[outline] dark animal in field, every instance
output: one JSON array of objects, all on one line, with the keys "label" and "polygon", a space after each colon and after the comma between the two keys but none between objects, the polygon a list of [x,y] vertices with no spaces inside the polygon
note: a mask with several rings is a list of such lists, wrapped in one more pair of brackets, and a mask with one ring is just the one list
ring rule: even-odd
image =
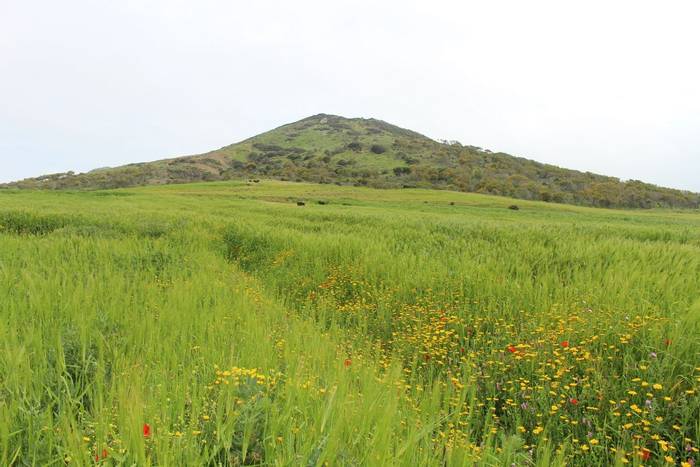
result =
[{"label": "dark animal in field", "polygon": [[254,183],[258,183],[261,181],[258,179],[254,179],[253,181]]},{"label": "dark animal in field", "polygon": [[450,205],[455,205],[455,202],[450,202]]},{"label": "dark animal in field", "polygon": [[324,200],[318,200],[318,204],[320,205],[324,205],[328,204],[328,202]]},{"label": "dark animal in field", "polygon": [[508,207],[508,209],[517,211],[517,210],[521,209],[516,205],[512,205]]},{"label": "dark animal in field", "polygon": [[305,202],[301,201],[297,201],[297,206],[305,206]]}]

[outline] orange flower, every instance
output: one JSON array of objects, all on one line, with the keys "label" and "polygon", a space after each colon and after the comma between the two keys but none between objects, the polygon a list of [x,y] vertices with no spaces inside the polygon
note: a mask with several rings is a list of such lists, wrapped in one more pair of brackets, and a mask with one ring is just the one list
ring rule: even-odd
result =
[{"label": "orange flower", "polygon": [[344,365],[346,368],[351,366],[352,362],[353,361],[349,358],[346,358],[344,362]]},{"label": "orange flower", "polygon": [[569,341],[567,340],[561,342],[561,346],[564,348],[568,348],[569,346]]}]

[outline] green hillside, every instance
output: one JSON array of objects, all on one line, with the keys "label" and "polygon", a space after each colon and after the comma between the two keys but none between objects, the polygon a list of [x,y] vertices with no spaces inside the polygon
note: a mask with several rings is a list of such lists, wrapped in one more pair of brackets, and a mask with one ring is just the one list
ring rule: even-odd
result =
[{"label": "green hillside", "polygon": [[440,143],[414,132],[374,119],[351,119],[330,115],[320,114],[283,126],[241,142],[204,154],[100,170],[82,174],[55,174],[14,183],[8,185],[23,188],[80,189],[99,189],[149,185],[264,177],[284,180],[344,184],[382,188],[434,188],[499,195],[523,199],[602,207],[650,208],[655,207],[696,208],[700,206],[700,194],[659,187],[638,181],[623,182],[615,178],[565,169],[457,143]]},{"label": "green hillside", "polygon": [[0,465],[305,466],[549,466],[698,465],[700,449],[700,214],[692,211],[624,211],[519,201],[520,211],[510,210],[513,199],[448,191],[354,187],[261,180],[143,187],[105,191],[0,191]]}]

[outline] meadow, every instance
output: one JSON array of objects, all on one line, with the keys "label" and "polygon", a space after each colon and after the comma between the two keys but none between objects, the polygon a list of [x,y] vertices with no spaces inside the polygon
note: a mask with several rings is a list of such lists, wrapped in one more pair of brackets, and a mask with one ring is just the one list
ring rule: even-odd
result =
[{"label": "meadow", "polygon": [[515,465],[697,465],[700,455],[700,212],[688,210],[608,210],[532,202],[482,195],[414,189],[392,190],[262,180],[173,185],[90,192],[0,190],[0,465],[400,465],[410,466]]}]

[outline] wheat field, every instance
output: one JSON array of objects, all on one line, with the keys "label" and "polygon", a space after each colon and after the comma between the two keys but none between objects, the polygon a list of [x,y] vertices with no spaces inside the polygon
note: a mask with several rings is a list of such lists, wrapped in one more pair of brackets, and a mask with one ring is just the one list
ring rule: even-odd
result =
[{"label": "wheat field", "polygon": [[0,191],[0,465],[438,465],[695,465],[700,458],[700,214],[696,211],[616,211],[522,201],[462,193],[411,189],[390,190],[265,181],[164,186],[89,192]]}]

